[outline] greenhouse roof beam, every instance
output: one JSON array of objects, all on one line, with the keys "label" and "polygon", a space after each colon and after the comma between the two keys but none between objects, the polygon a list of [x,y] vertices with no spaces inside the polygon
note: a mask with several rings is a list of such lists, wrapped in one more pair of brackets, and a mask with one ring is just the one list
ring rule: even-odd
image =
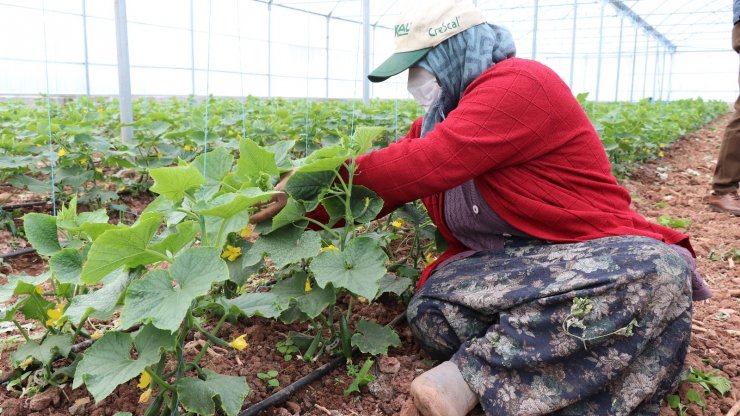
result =
[{"label": "greenhouse roof beam", "polygon": [[620,0],[605,0],[607,1],[620,12],[630,19],[634,23],[641,28],[648,34],[653,36],[657,40],[663,44],[665,48],[669,50],[672,54],[676,50],[676,46],[655,28],[649,24],[639,15],[626,5]]},{"label": "greenhouse roof beam", "polygon": [[[328,14],[320,13],[296,7],[291,6],[284,4],[274,2],[274,0],[251,0],[256,2],[274,6],[289,10],[301,12],[312,15],[316,16],[325,17],[329,17],[336,20],[362,25],[362,21],[355,20],[336,16],[332,14]],[[377,27],[379,27],[390,30],[393,28],[387,26],[381,25],[375,25]]]}]

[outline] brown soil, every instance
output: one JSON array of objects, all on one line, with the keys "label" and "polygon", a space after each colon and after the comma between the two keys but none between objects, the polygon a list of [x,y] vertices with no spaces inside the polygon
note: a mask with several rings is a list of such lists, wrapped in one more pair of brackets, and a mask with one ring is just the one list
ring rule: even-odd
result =
[{"label": "brown soil", "polygon": [[[740,397],[739,351],[737,347],[740,325],[740,301],[730,295],[730,290],[740,289],[740,269],[724,253],[740,247],[740,218],[708,211],[705,203],[723,128],[729,118],[725,115],[703,129],[684,138],[665,152],[667,157],[644,165],[622,184],[634,195],[634,209],[655,222],[661,215],[692,220],[686,232],[691,235],[700,269],[714,291],[714,298],[695,304],[693,337],[686,366],[706,372],[716,369],[733,383],[733,390],[723,398],[715,394],[705,397],[707,405],[706,415],[725,415]],[[269,415],[381,415],[404,414],[401,407],[408,406],[409,384],[414,377],[434,365],[415,343],[407,325],[397,327],[403,346],[391,350],[388,356],[380,359],[372,369],[378,380],[362,388],[362,394],[345,397],[342,393],[351,381],[342,367],[291,397],[289,402],[263,413]],[[324,357],[312,365],[296,359],[286,362],[274,347],[288,331],[306,329],[303,324],[289,326],[270,320],[252,318],[225,325],[219,335],[226,340],[245,333],[251,346],[240,352],[213,347],[203,360],[204,365],[221,373],[246,377],[252,391],[244,407],[258,402],[273,393],[255,374],[276,369],[281,388],[296,380],[331,358]],[[139,393],[133,380],[120,387],[100,404],[95,405],[84,389],[52,389],[34,397],[20,397],[0,388],[0,404],[3,416],[24,415],[111,415],[118,411],[130,411],[140,416],[145,407],[137,404]],[[386,323],[405,309],[400,300],[384,297],[377,303],[356,305],[356,315]],[[39,274],[45,263],[34,256],[24,256],[6,261],[2,273],[25,271],[30,274]],[[8,348],[0,342],[0,373],[9,370]],[[196,336],[189,344],[189,354],[195,354],[201,347]],[[682,383],[679,391],[683,398],[688,388],[701,389],[694,384]],[[701,410],[693,404],[687,412],[691,415],[702,415]],[[660,415],[675,415],[674,411],[665,406]]]}]

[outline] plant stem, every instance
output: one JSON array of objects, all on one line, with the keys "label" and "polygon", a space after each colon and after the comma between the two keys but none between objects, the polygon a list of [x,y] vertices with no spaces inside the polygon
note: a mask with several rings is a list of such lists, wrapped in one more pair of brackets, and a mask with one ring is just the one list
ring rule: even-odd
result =
[{"label": "plant stem", "polygon": [[[188,365],[192,365],[197,367],[198,363],[202,359],[211,343],[210,339],[208,339],[203,347],[191,363],[188,363]],[[224,313],[217,324],[212,332],[213,335],[217,334],[220,329],[227,318],[228,314]]]},{"label": "plant stem", "polygon": [[162,253],[150,249],[146,249],[145,251],[146,253],[156,257],[161,260],[166,262],[171,263],[175,260],[174,259]]},{"label": "plant stem", "polygon": [[324,224],[318,221],[308,217],[303,217],[304,220],[308,220],[309,222],[314,224],[320,227],[325,231],[329,233],[335,238],[338,240],[342,237],[336,232]]},{"label": "plant stem", "polygon": [[211,342],[215,344],[223,347],[230,348],[230,346],[227,342],[204,329],[198,322],[194,320],[194,324],[195,328],[205,336]]},{"label": "plant stem", "polygon": [[28,334],[24,328],[22,327],[18,321],[14,319],[13,321],[12,321],[19,330],[22,335],[26,341],[27,342],[31,342],[31,340]]},{"label": "plant stem", "polygon": [[175,392],[176,390],[174,386],[170,384],[165,381],[154,371],[148,369],[148,368],[144,370],[151,376],[152,380],[158,384],[161,387],[169,391]]}]

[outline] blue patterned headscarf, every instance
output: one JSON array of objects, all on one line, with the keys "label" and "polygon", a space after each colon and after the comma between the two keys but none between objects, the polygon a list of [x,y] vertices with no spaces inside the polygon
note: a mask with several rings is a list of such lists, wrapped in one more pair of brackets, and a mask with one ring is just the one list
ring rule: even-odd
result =
[{"label": "blue patterned headscarf", "polygon": [[492,66],[501,61],[514,56],[516,51],[512,35],[507,29],[492,24],[484,23],[468,29],[448,39],[435,47],[415,65],[427,70],[436,76],[442,89],[441,95],[431,107],[425,116],[421,136],[423,137],[430,131],[452,111],[456,108],[467,86],[476,78]]}]

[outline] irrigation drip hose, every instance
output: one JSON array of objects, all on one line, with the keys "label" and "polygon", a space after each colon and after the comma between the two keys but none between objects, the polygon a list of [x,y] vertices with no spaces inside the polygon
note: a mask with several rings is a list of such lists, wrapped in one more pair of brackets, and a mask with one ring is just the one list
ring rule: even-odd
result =
[{"label": "irrigation drip hose", "polygon": [[23,203],[11,204],[0,206],[0,210],[5,211],[10,211],[21,208],[33,207],[38,206],[45,205],[49,203],[49,201],[45,200],[43,201],[39,201],[29,202]]},{"label": "irrigation drip hose", "polygon": [[[347,358],[343,356],[337,358],[326,364],[320,367],[274,394],[255,404],[238,414],[238,416],[254,416],[272,406],[277,405],[287,400],[290,396],[306,387],[308,385],[343,365],[346,363]],[[394,318],[387,326],[393,327],[405,319],[405,311]]]},{"label": "irrigation drip hose", "polygon": [[5,254],[0,254],[0,259],[5,259],[9,258],[18,257],[27,254],[35,253],[37,251],[33,248],[29,247],[28,248],[24,248],[16,251]]}]

